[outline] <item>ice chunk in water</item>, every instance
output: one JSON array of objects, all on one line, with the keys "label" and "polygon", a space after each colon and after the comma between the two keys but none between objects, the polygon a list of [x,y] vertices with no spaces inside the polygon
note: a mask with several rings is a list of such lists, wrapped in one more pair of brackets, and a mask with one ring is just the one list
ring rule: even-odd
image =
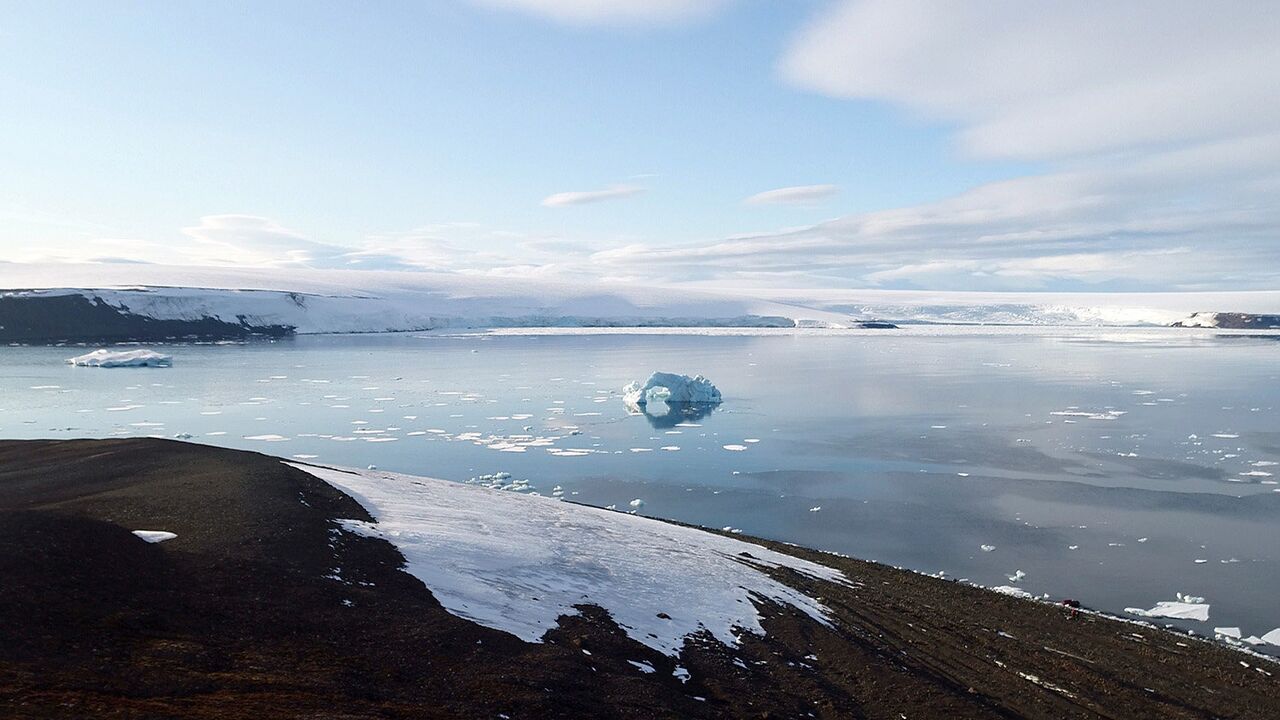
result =
[{"label": "ice chunk in water", "polygon": [[653,372],[645,382],[633,382],[623,388],[624,401],[629,407],[644,408],[649,402],[718,404],[723,401],[719,389],[703,376],[697,375],[693,377],[674,373]]},{"label": "ice chunk in water", "polygon": [[118,367],[170,367],[172,363],[172,356],[145,349],[118,351],[99,349],[86,354],[70,358],[66,362],[73,365],[91,367],[113,368]]},{"label": "ice chunk in water", "polygon": [[1175,601],[1161,601],[1148,611],[1140,608],[1125,608],[1125,613],[1146,617],[1154,618],[1158,617],[1194,620],[1203,622],[1208,620],[1210,604],[1204,603],[1194,603]]}]

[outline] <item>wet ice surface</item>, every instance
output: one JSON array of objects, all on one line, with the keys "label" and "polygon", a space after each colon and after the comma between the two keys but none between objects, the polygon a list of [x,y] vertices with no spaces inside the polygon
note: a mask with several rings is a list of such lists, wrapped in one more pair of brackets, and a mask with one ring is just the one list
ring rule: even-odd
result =
[{"label": "wet ice surface", "polygon": [[[508,472],[507,489],[767,536],[993,586],[1008,586],[1015,569],[1026,573],[1015,588],[1121,613],[1127,608],[1150,609],[1183,593],[1206,597],[1212,606],[1209,621],[1150,618],[1208,634],[1218,625],[1260,637],[1279,626],[1280,562],[1280,342],[1194,330],[972,329],[939,331],[664,335],[656,333],[338,336],[242,345],[177,345],[160,348],[181,360],[162,372],[84,372],[63,363],[81,348],[0,348],[0,437],[175,437],[352,467],[368,467],[460,480]],[[620,396],[623,385],[658,368],[710,377],[725,395],[721,407],[628,414]]]}]

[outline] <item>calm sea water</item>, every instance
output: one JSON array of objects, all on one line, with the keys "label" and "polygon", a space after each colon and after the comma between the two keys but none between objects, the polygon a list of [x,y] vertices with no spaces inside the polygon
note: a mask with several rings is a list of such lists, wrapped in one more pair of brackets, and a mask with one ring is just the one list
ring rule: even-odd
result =
[{"label": "calm sea water", "polygon": [[[0,347],[0,436],[12,438],[162,436],[353,466],[366,466],[460,480],[504,471],[529,482],[535,492],[627,511],[637,499],[644,514],[742,531],[989,585],[1005,585],[1021,569],[1023,588],[1119,613],[1189,592],[1211,602],[1209,623],[1178,622],[1203,634],[1223,625],[1260,635],[1280,625],[1280,344],[1275,337],[1221,336],[1202,330],[948,329],[840,333],[680,334],[646,333],[329,336],[239,345],[175,345],[175,367],[164,369],[78,369],[62,362],[81,348]],[[722,389],[725,404],[700,418],[629,415],[619,388],[655,370],[705,374]]]}]

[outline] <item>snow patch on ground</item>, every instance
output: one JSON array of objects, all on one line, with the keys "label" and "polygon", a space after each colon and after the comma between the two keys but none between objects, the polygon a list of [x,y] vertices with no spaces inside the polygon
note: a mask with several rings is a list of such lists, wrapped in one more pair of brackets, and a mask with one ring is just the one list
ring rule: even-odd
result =
[{"label": "snow patch on ground", "polygon": [[731,647],[742,633],[764,634],[755,601],[769,601],[798,609],[818,622],[829,625],[828,613],[819,601],[770,578],[761,569],[783,567],[830,582],[848,582],[840,571],[735,539],[638,516],[478,486],[384,472],[369,472],[287,463],[329,483],[352,496],[376,518],[376,522],[341,520],[346,530],[391,541],[406,557],[408,572],[419,578],[451,613],[535,643],[565,615],[577,615],[575,605],[594,604],[604,608],[633,639],[668,655],[677,655],[687,637],[704,629]]},{"label": "snow patch on ground", "polygon": [[166,531],[146,530],[134,530],[133,534],[148,543],[158,543],[177,538],[177,534]]},{"label": "snow patch on ground", "polygon": [[1035,597],[1032,593],[1016,586],[1004,585],[988,588],[995,592],[1021,598],[1030,599]]},{"label": "snow patch on ground", "polygon": [[67,363],[78,366],[110,368],[121,367],[170,367],[172,363],[172,356],[144,349],[121,351],[98,349],[86,354],[67,359]]}]

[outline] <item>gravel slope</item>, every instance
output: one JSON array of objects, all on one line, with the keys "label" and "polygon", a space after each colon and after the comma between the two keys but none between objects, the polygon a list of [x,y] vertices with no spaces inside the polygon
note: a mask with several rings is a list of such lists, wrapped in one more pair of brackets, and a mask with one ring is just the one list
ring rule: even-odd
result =
[{"label": "gravel slope", "polygon": [[[792,608],[765,607],[766,638],[748,637],[733,651],[706,637],[688,641],[678,661],[691,674],[687,683],[674,676],[676,661],[626,637],[605,613],[588,607],[533,644],[448,614],[420,582],[401,570],[400,553],[383,540],[339,532],[334,518],[372,519],[354,500],[307,473],[263,455],[160,440],[0,442],[0,715],[7,717],[209,718],[786,717],[1280,718],[1280,665],[1164,631],[1012,598],[963,585],[766,541],[763,545],[838,568],[855,582],[848,588],[779,568],[774,577],[824,601],[837,621],[829,630]],[[149,545],[130,530],[170,530],[177,538]],[[642,672],[631,661],[649,663],[656,672]]]}]

